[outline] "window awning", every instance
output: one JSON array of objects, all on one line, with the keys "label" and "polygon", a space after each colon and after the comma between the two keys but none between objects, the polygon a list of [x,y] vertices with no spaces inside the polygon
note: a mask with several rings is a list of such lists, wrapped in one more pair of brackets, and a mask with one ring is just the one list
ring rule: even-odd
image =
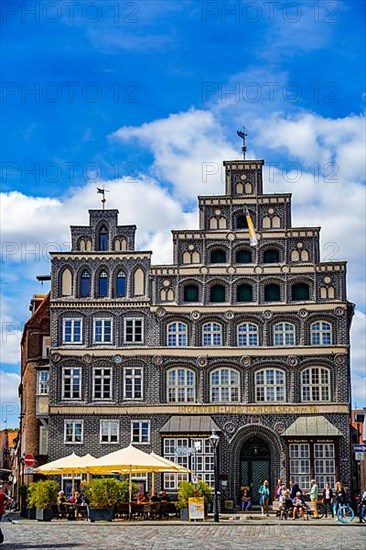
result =
[{"label": "window awning", "polygon": [[212,430],[221,431],[216,424],[211,418],[210,416],[172,416],[163,426],[159,431],[162,434],[166,434],[187,435],[191,436],[196,435],[200,436],[205,435],[211,435]]},{"label": "window awning", "polygon": [[300,417],[287,428],[282,434],[282,436],[289,437],[289,436],[293,437],[304,436],[313,437],[317,436],[326,437],[342,436],[342,433],[330,422],[323,416],[311,416],[307,417]]}]

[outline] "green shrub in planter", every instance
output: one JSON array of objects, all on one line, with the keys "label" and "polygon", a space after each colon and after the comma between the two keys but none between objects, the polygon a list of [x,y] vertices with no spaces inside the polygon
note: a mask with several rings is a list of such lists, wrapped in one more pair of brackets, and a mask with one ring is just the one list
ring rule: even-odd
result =
[{"label": "green shrub in planter", "polygon": [[43,521],[50,521],[53,516],[52,507],[56,505],[59,489],[57,482],[53,481],[40,481],[31,483],[28,489],[28,504],[29,508],[37,508],[36,517],[37,519]]},{"label": "green shrub in planter", "polygon": [[177,505],[176,505],[178,509],[188,508],[188,499],[195,497],[203,497],[204,499],[205,508],[213,499],[213,490],[207,483],[200,480],[196,485],[196,487],[193,483],[186,481],[182,481],[179,486]]},{"label": "green shrub in planter", "polygon": [[[129,484],[128,480],[122,482],[112,478],[103,478],[101,479],[94,479],[85,484],[85,493],[88,500],[89,508],[89,517],[92,521],[101,520],[112,521],[114,508],[119,502],[128,502],[129,498]],[[137,486],[132,483],[132,495],[137,491]]]}]

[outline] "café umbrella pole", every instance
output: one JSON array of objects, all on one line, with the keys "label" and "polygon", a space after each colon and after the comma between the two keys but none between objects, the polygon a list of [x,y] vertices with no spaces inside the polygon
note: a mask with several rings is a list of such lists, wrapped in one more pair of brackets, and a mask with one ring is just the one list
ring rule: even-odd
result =
[{"label": "caf\u00e9 umbrella pole", "polygon": [[129,518],[131,521],[132,517],[132,479],[132,473],[130,468],[129,477]]}]

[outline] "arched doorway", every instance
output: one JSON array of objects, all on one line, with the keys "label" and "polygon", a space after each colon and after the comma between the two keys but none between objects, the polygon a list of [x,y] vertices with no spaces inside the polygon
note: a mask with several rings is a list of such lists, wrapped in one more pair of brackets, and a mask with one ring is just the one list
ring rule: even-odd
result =
[{"label": "arched doorway", "polygon": [[260,437],[256,436],[246,440],[242,446],[240,454],[240,487],[247,486],[251,489],[252,501],[255,505],[259,503],[259,498],[258,491],[264,480],[270,480],[271,465],[270,462],[270,449],[268,443]]}]

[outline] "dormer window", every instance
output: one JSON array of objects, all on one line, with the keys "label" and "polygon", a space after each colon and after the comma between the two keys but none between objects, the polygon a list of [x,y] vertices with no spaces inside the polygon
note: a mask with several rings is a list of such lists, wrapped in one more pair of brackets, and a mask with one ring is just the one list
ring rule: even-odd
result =
[{"label": "dormer window", "polygon": [[98,242],[98,247],[99,251],[107,251],[108,249],[108,231],[105,225],[104,225],[100,228]]}]

